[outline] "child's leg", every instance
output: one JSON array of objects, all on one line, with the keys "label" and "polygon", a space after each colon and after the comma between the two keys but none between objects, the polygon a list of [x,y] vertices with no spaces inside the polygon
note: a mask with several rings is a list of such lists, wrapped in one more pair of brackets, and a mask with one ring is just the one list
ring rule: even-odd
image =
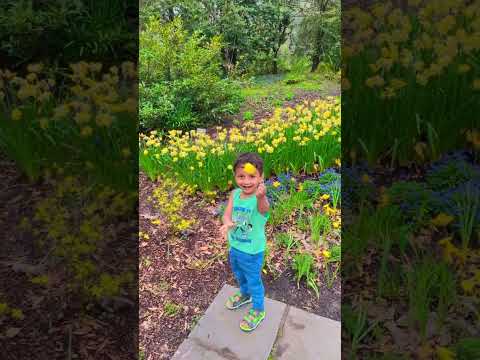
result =
[{"label": "child's leg", "polygon": [[242,269],[246,277],[247,282],[248,286],[248,290],[252,297],[253,307],[252,305],[253,310],[260,311],[260,312],[264,311],[264,288],[261,276],[263,261],[264,252],[257,254],[253,255],[249,255],[249,258],[244,260],[242,264]]},{"label": "child's leg", "polygon": [[248,290],[248,286],[247,279],[244,274],[240,265],[239,252],[232,248],[230,250],[229,256],[231,268],[239,286],[241,294],[245,297],[249,297],[251,295]]}]

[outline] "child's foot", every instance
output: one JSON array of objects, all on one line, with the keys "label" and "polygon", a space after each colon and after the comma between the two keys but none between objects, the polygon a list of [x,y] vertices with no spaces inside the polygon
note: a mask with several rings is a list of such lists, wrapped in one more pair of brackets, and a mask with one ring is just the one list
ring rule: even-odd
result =
[{"label": "child's foot", "polygon": [[257,328],[260,323],[264,320],[266,314],[265,311],[259,311],[251,309],[249,312],[240,323],[240,328],[244,331],[248,332],[252,331]]},{"label": "child's foot", "polygon": [[233,295],[233,296],[229,297],[225,305],[227,309],[233,310],[251,302],[252,302],[252,300],[251,296],[244,296],[240,293],[242,292],[238,292]]}]

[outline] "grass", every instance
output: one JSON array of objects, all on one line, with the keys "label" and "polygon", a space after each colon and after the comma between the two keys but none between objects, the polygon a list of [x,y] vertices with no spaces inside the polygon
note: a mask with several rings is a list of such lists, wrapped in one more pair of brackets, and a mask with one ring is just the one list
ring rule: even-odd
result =
[{"label": "grass", "polygon": [[299,91],[313,91],[318,92],[322,95],[326,95],[332,92],[332,89],[338,87],[338,81],[334,81],[327,79],[325,75],[320,73],[316,73],[304,72],[298,76],[298,81],[293,83],[289,83],[286,74],[275,76],[272,81],[272,75],[260,77],[253,81],[245,83],[241,90],[241,94],[247,103],[266,103],[271,106],[277,105],[279,101],[281,105],[285,101],[291,101]]}]

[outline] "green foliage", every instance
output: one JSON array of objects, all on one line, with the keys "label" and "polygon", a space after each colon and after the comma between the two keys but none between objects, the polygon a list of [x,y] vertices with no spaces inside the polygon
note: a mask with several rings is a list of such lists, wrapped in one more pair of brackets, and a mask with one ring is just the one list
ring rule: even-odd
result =
[{"label": "green foliage", "polygon": [[348,355],[348,359],[357,359],[357,350],[359,346],[362,341],[373,329],[376,326],[377,322],[372,322],[369,326],[367,318],[367,312],[363,307],[356,311],[349,305],[342,304],[342,326],[346,331],[351,339],[351,349]]},{"label": "green foliage", "polygon": [[293,247],[297,245],[298,243],[297,239],[291,234],[289,233],[278,233],[275,238],[278,245],[283,247],[289,250]]},{"label": "green foliage", "polygon": [[328,216],[323,214],[319,214],[321,215],[316,215],[310,216],[310,223],[311,235],[313,243],[317,245],[324,242],[324,236],[330,232],[331,228],[331,222]]},{"label": "green foliage", "polygon": [[140,83],[140,121],[143,129],[191,129],[198,126],[216,122],[223,116],[238,111],[240,99],[236,86],[231,81],[221,78],[221,53],[222,43],[219,36],[215,36],[207,41],[197,32],[190,34],[184,28],[181,20],[177,18],[173,21],[165,24],[152,17],[144,24],[144,28],[140,34],[140,65],[139,69]]},{"label": "green foliage", "polygon": [[455,346],[456,358],[459,360],[465,360],[476,359],[480,358],[480,338],[467,338],[459,341]]},{"label": "green foliage", "polygon": [[437,303],[437,308],[442,316],[444,317],[449,306],[455,299],[456,292],[455,281],[451,272],[446,264],[430,259],[425,259],[414,265],[407,274],[407,285],[409,300],[409,316],[412,324],[417,325],[422,336],[425,336],[427,321],[434,304]]},{"label": "green foliage", "polygon": [[295,255],[292,266],[296,273],[297,285],[298,287],[301,280],[305,278],[306,282],[309,287],[313,289],[318,299],[319,293],[318,286],[316,282],[316,273],[314,269],[314,260],[311,254],[305,253],[300,253]]},{"label": "green foliage", "polygon": [[387,190],[386,194],[390,199],[391,203],[400,206],[404,215],[409,219],[413,219],[418,226],[425,223],[431,216],[431,213],[435,206],[433,199],[433,192],[423,183],[411,181],[400,181],[395,183]]},{"label": "green foliage", "polygon": [[467,250],[474,230],[478,225],[476,223],[477,214],[480,208],[480,190],[478,190],[472,182],[469,182],[464,185],[457,191],[454,194],[451,201],[453,209],[458,217],[459,230],[462,243],[463,250]]},{"label": "green foliage", "polygon": [[337,277],[340,270],[341,254],[341,244],[336,244],[330,248],[330,257],[325,260],[326,264],[324,273],[327,287],[330,288],[332,287],[334,282]]},{"label": "green foliage", "polygon": [[286,195],[279,200],[276,204],[272,211],[270,221],[272,225],[277,225],[282,223],[286,221],[291,214],[295,211],[302,212],[311,202],[307,194],[303,192],[297,192],[290,195]]},{"label": "green foliage", "polygon": [[285,261],[288,259],[290,252],[291,249],[297,247],[299,243],[297,239],[290,233],[279,233],[275,235],[276,242],[277,244],[282,247],[286,249],[285,256]]},{"label": "green foliage", "polygon": [[341,30],[341,2],[337,0],[314,0],[306,2],[305,15],[302,20],[300,27],[296,35],[297,53],[305,54],[311,58],[312,62],[312,71],[316,70],[321,61],[330,64],[335,71],[339,70],[341,63],[341,53],[340,48]]},{"label": "green foliage", "polygon": [[[125,1],[117,1],[109,0],[100,2],[91,0],[65,1],[61,0],[47,1],[22,0],[18,1],[7,0],[0,9],[0,53],[14,65],[32,61],[40,56],[47,62],[58,62],[65,65],[80,58],[94,60],[105,58],[116,59],[124,59],[135,55],[137,50],[136,35],[136,23],[128,21],[125,15],[128,11],[135,15],[137,6],[134,2],[129,4]],[[50,54],[56,54],[53,58]]]},{"label": "green foliage", "polygon": [[164,306],[164,310],[166,315],[170,317],[173,317],[177,315],[181,309],[181,306],[173,302],[169,301],[167,301]]},{"label": "green foliage", "polygon": [[161,18],[163,22],[171,22],[176,17],[181,18],[187,30],[191,33],[198,31],[208,39],[218,36],[223,38],[223,65],[226,72],[233,76],[242,75],[246,73],[253,74],[277,72],[280,60],[280,48],[285,45],[292,31],[294,17],[300,8],[296,0],[237,1],[227,0],[204,0],[200,1],[184,0],[175,1],[169,0],[145,0],[140,8],[140,19],[143,28],[149,16],[155,15]]},{"label": "green foliage", "polygon": [[436,167],[431,172],[427,173],[426,180],[430,188],[435,191],[453,188],[475,177],[478,177],[478,173],[472,165],[463,160],[453,160]]},{"label": "green foliage", "polygon": [[253,112],[251,111],[245,111],[243,115],[243,119],[244,121],[248,121],[253,120],[254,116]]}]

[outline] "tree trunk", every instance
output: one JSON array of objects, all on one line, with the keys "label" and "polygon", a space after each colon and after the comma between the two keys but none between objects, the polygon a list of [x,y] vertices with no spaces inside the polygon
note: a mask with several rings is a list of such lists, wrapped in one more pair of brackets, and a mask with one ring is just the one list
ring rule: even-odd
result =
[{"label": "tree trunk", "polygon": [[278,62],[276,56],[273,60],[273,65],[272,72],[273,74],[277,74],[278,72]]},{"label": "tree trunk", "polygon": [[320,55],[318,54],[316,54],[312,56],[312,62],[311,71],[312,73],[316,71],[319,65],[320,61]]}]

